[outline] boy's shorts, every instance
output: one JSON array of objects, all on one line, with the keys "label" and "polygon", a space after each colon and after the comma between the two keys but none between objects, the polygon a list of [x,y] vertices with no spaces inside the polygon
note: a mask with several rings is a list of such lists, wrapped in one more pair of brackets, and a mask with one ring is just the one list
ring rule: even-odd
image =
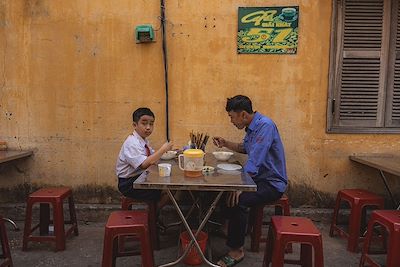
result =
[{"label": "boy's shorts", "polygon": [[159,201],[161,197],[161,190],[151,189],[134,189],[133,186],[134,181],[139,177],[137,176],[133,177],[127,178],[118,178],[118,188],[121,193],[126,197],[127,197],[140,200],[146,200]]}]

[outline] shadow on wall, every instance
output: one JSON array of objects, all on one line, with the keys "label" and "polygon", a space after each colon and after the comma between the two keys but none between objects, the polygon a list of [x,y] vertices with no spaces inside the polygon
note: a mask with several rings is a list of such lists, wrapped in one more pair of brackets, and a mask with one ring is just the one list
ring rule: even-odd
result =
[{"label": "shadow on wall", "polygon": [[[289,196],[291,207],[296,208],[333,208],[335,203],[336,196],[336,192],[330,193],[319,191],[307,184],[297,184],[289,181],[289,186],[286,194]],[[115,186],[105,185],[90,184],[74,187],[73,190],[75,203],[80,204],[120,204],[120,199],[121,195]],[[46,187],[54,186],[56,185],[34,184],[25,183],[14,187],[4,188],[0,188],[0,203],[24,203],[26,200],[29,194],[41,188]],[[192,201],[183,195],[181,201],[185,203]],[[387,207],[391,207],[391,204],[385,195]],[[396,195],[395,198],[400,199],[400,195]]]},{"label": "shadow on wall", "polygon": [[[333,207],[334,203],[334,196],[327,193],[321,192],[316,190],[310,186],[302,184],[289,183],[289,187],[287,193],[290,199],[291,207],[316,207],[320,208]],[[108,185],[87,184],[89,185],[84,185],[73,188],[73,191],[75,203],[80,204],[94,203],[99,204],[119,204],[121,195],[116,187]],[[25,202],[29,194],[41,188],[46,187],[56,186],[58,185],[34,184],[24,183],[26,184],[21,184],[14,187],[4,188],[0,188],[0,203],[21,203]]]},{"label": "shadow on wall", "polygon": [[305,184],[297,184],[289,181],[289,185],[286,193],[289,197],[290,203],[292,207],[302,207],[307,208],[311,207],[320,208],[330,208],[334,207],[336,195],[336,193],[334,194],[319,191],[309,185]]},{"label": "shadow on wall", "polygon": [[[90,184],[88,185],[84,185],[73,188],[74,199],[76,204],[85,203],[108,204],[119,204],[121,195],[115,186]],[[41,188],[48,187],[63,186],[61,185],[33,184],[24,183],[26,184],[21,184],[14,187],[4,188],[0,188],[0,203],[21,203],[25,202],[29,194]]]}]

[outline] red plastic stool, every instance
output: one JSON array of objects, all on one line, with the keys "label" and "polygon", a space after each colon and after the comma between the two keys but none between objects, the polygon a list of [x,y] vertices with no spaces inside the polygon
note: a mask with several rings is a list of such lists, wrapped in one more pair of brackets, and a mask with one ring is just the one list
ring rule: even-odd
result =
[{"label": "red plastic stool", "polygon": [[[275,206],[275,215],[279,215],[290,216],[290,209],[289,200],[287,196],[283,195],[280,199],[272,203],[260,205],[250,209],[249,220],[247,231],[249,233],[251,233],[251,251],[255,252],[259,251],[260,242],[266,242],[267,238],[262,236],[263,214],[264,207],[269,206]],[[292,253],[292,248],[291,243],[286,250],[287,253]]]},{"label": "red plastic stool", "polygon": [[103,252],[102,263],[102,267],[115,266],[116,258],[123,256],[137,255],[139,253],[120,253],[118,249],[118,236],[134,235],[137,236],[141,244],[140,247],[140,252],[142,259],[142,266],[149,267],[154,266],[153,252],[150,239],[148,223],[148,213],[145,211],[115,211],[110,214],[105,229]]},{"label": "red plastic stool", "polygon": [[[27,250],[28,241],[44,242],[55,242],[57,251],[65,250],[66,237],[73,233],[77,236],[79,235],[74,202],[72,192],[70,188],[63,188],[43,188],[29,195],[27,202],[25,223],[22,250]],[[40,203],[40,219],[39,223],[31,229],[32,219],[32,208],[35,203]],[[64,221],[63,203],[66,198],[68,198],[70,221]],[[54,235],[49,235],[49,225],[54,224]],[[53,207],[53,220],[50,220],[50,203]],[[39,227],[40,236],[31,235]],[[64,224],[71,224],[67,231],[65,231]]]},{"label": "red plastic stool", "polygon": [[373,211],[371,217],[368,224],[368,228],[366,237],[359,266],[362,267],[366,263],[370,264],[370,265],[375,267],[382,266],[373,260],[371,255],[375,254],[369,251],[373,234],[374,226],[379,225],[384,227],[388,233],[387,251],[386,264],[383,266],[390,267],[396,267],[400,266],[400,255],[399,257],[400,249],[400,210],[379,210],[377,211]]},{"label": "red plastic stool", "polygon": [[149,223],[148,221],[149,227],[152,246],[155,250],[159,250],[160,248],[159,233],[156,223],[157,217],[157,203],[154,201],[148,201],[138,200],[122,196],[121,199],[121,206],[122,210],[131,210],[133,205],[142,204],[146,204],[148,213]]},{"label": "red plastic stool", "polygon": [[0,256],[0,259],[3,261],[0,263],[0,267],[4,267],[8,266],[12,267],[13,265],[10,249],[7,236],[6,229],[3,218],[1,216],[0,218],[0,237],[1,241],[2,253]]},{"label": "red plastic stool", "polygon": [[[359,242],[365,238],[361,237],[360,238],[361,224],[363,222],[366,226],[365,211],[365,206],[373,206],[383,210],[384,206],[384,198],[377,195],[368,191],[360,189],[345,189],[339,191],[337,195],[336,203],[331,224],[330,231],[330,236],[333,237],[334,236],[334,232],[338,232],[340,236],[347,238],[348,240],[347,250],[351,252],[357,252]],[[350,215],[348,232],[341,228],[337,224],[337,219],[340,207],[341,201],[345,201],[349,203],[351,211]]]},{"label": "red plastic stool", "polygon": [[[272,216],[271,221],[271,226],[268,232],[268,238],[264,255],[263,266],[266,267],[272,262],[272,267],[283,267],[284,263],[302,265],[302,267],[311,267],[313,262],[312,255],[312,248],[314,248],[314,267],[323,267],[324,265],[322,239],[321,234],[310,219],[301,217],[279,216]],[[285,249],[288,243],[301,243],[300,260],[294,260],[284,259]]]}]

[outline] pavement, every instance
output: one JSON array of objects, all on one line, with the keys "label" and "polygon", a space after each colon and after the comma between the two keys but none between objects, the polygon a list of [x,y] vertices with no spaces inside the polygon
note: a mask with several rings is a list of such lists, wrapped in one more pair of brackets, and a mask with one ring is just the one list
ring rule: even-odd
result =
[{"label": "pavement", "polygon": [[[38,266],[67,266],[88,267],[101,266],[103,246],[104,228],[105,222],[97,222],[79,221],[79,236],[72,236],[67,239],[66,250],[59,252],[54,252],[54,243],[42,243],[30,242],[28,246],[28,251],[24,252],[21,250],[22,244],[22,237],[23,231],[14,231],[8,223],[8,235],[12,253],[13,262],[15,267],[24,266]],[[338,237],[333,238],[329,237],[329,223],[322,221],[314,221],[315,224],[321,232],[323,236],[324,262],[326,267],[343,267],[358,266],[360,257],[360,253],[351,253],[346,250],[346,240]],[[160,251],[155,251],[154,256],[156,265],[163,264],[174,260],[179,253],[178,242],[180,227],[172,227],[160,235],[161,247]],[[246,255],[243,261],[236,266],[261,266],[262,264],[265,245],[261,243],[260,252],[249,252],[250,246],[250,236],[247,236],[245,245]],[[209,240],[208,247],[212,252],[212,261],[216,262],[220,257],[226,253],[228,249],[225,245],[225,238],[220,235],[211,233]],[[140,256],[118,257],[116,266],[141,266],[141,261]],[[285,255],[290,258],[295,258],[299,256],[299,246],[293,245],[294,252],[290,254]],[[18,226],[23,230],[23,221],[16,221]],[[176,266],[187,266],[184,264],[179,264]],[[295,266],[288,264],[284,266]],[[197,266],[207,266],[203,264]]]}]

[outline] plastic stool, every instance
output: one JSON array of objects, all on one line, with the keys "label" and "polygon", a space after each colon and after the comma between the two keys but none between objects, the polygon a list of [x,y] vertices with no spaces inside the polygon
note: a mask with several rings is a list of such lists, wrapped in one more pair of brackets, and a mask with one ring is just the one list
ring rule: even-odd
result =
[{"label": "plastic stool", "polygon": [[121,199],[121,206],[122,210],[131,210],[133,205],[142,204],[146,204],[147,206],[148,215],[149,221],[148,223],[149,227],[152,246],[155,250],[159,250],[160,248],[159,233],[156,223],[157,217],[157,203],[154,201],[148,201],[138,200],[122,196]]},{"label": "plastic stool", "polygon": [[140,246],[142,262],[142,266],[150,267],[154,265],[153,252],[150,240],[148,222],[148,213],[145,211],[115,211],[110,214],[105,229],[103,252],[102,263],[102,267],[115,266],[116,257],[135,255],[138,253],[125,253],[123,254],[118,252],[118,243],[117,241],[119,236],[133,235],[137,236],[141,244]]},{"label": "plastic stool", "polygon": [[[65,250],[66,237],[73,233],[77,236],[79,235],[77,222],[74,202],[71,189],[63,187],[65,188],[43,188],[29,195],[27,203],[25,223],[22,249],[23,251],[27,250],[28,241],[44,242],[55,242],[57,251]],[[31,229],[32,219],[32,208],[35,203],[40,203],[40,219],[39,223]],[[63,202],[66,198],[68,198],[70,221],[64,221]],[[54,224],[54,235],[49,235],[49,225]],[[50,220],[50,203],[53,207],[53,220]],[[40,235],[38,236],[31,235],[38,227],[40,231]],[[66,232],[63,224],[72,224]]]},{"label": "plastic stool", "polygon": [[[313,262],[312,255],[312,248],[314,248],[314,267],[323,267],[324,265],[322,239],[321,234],[310,219],[301,217],[279,216],[272,216],[271,221],[271,226],[268,232],[268,238],[264,255],[263,266],[266,267],[272,262],[272,267],[283,267],[284,263],[301,265],[303,267],[311,267]],[[288,243],[301,243],[300,260],[294,260],[284,259],[285,249]]]},{"label": "plastic stool", "polygon": [[0,263],[0,267],[4,267],[8,266],[12,267],[13,265],[9,244],[7,236],[6,229],[4,221],[2,217],[0,217],[0,237],[1,241],[2,253],[0,256],[0,257],[2,260]]},{"label": "plastic stool", "polygon": [[[365,211],[364,207],[369,206],[374,206],[380,209],[384,209],[384,198],[377,195],[368,191],[360,189],[345,189],[339,191],[337,195],[336,203],[331,224],[330,231],[330,236],[333,237],[334,236],[334,232],[338,232],[340,236],[343,236],[348,239],[347,250],[351,252],[356,252],[358,249],[358,243],[365,238],[360,237],[361,225],[362,221],[366,226]],[[345,201],[349,203],[351,210],[349,222],[349,227],[348,232],[338,227],[337,223],[337,219],[340,207],[341,201]]]},{"label": "plastic stool", "polygon": [[[272,203],[260,205],[250,209],[249,220],[247,231],[251,233],[251,251],[255,252],[259,251],[260,242],[266,242],[267,238],[262,236],[263,214],[264,207],[269,206],[275,206],[275,215],[279,215],[290,216],[290,211],[289,200],[287,196],[283,195],[280,199]],[[286,250],[287,253],[292,253],[292,248],[291,243]]]},{"label": "plastic stool", "polygon": [[386,264],[383,266],[390,267],[396,267],[400,266],[400,259],[399,255],[400,249],[400,210],[380,210],[376,211],[373,211],[371,217],[369,221],[367,233],[364,245],[360,262],[360,267],[364,266],[365,262],[373,266],[381,266],[372,259],[371,255],[374,255],[369,250],[373,234],[373,229],[376,224],[380,225],[384,227],[388,233],[387,251]]}]

